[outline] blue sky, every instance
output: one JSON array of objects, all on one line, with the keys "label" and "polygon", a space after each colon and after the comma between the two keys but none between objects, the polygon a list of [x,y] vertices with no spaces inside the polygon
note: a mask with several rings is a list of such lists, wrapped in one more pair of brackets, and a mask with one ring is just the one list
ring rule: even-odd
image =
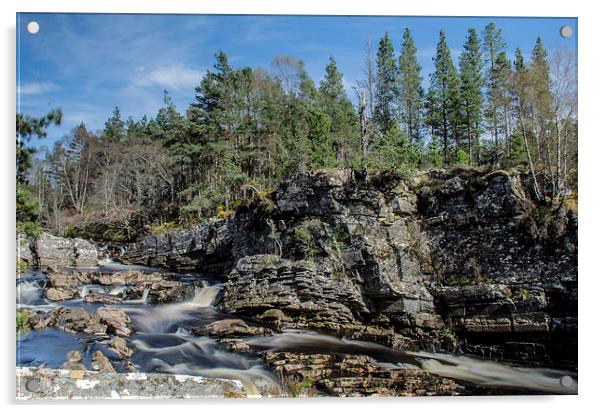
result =
[{"label": "blue sky", "polygon": [[[537,37],[541,36],[545,46],[550,52],[557,48],[577,49],[577,18],[476,18],[440,17],[282,16],[166,15],[86,14],[44,14],[22,13],[17,15],[17,112],[40,116],[53,108],[62,108],[64,116],[62,126],[50,128],[48,138],[38,144],[49,144],[63,136],[83,120],[93,131],[101,129],[115,106],[119,106],[123,115],[137,119],[144,115],[154,116],[162,103],[164,89],[168,90],[181,113],[194,99],[194,89],[205,71],[213,66],[215,53],[220,49],[226,52],[233,67],[249,66],[269,69],[272,57],[282,54],[292,55],[303,60],[311,77],[318,83],[330,55],[334,55],[348,89],[363,77],[364,47],[367,39],[371,38],[375,49],[379,39],[388,31],[398,56],[403,29],[410,27],[415,41],[426,84],[430,72],[440,29],[445,30],[453,56],[458,59],[468,28],[476,28],[480,34],[486,24],[491,21],[501,28],[511,54],[519,46],[528,57]],[[558,34],[562,25],[572,25],[574,35],[566,40]],[[27,22],[34,20],[40,24],[40,31],[33,36],[26,31]]]}]

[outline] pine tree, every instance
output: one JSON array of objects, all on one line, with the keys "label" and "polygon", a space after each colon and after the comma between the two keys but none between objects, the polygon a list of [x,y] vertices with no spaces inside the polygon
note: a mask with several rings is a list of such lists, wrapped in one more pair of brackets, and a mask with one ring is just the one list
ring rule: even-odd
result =
[{"label": "pine tree", "polygon": [[394,129],[396,125],[395,100],[396,100],[396,67],[392,45],[387,32],[384,37],[380,40],[377,52],[377,72],[375,96],[374,120],[380,131],[384,134]]},{"label": "pine tree", "polygon": [[105,127],[102,134],[103,138],[111,142],[123,142],[126,137],[126,125],[121,116],[119,107],[115,107],[110,118],[105,122]]},{"label": "pine tree", "polygon": [[478,139],[480,133],[481,109],[483,98],[481,89],[483,85],[483,81],[481,73],[483,65],[481,56],[479,40],[475,29],[469,29],[463,52],[460,57],[460,95],[461,111],[463,118],[463,131],[467,140],[469,160],[472,164],[473,154],[473,147],[476,142],[477,148],[477,161],[479,160]]},{"label": "pine tree", "polygon": [[531,62],[528,69],[529,75],[529,81],[531,88],[531,95],[535,130],[536,153],[537,161],[544,161],[549,176],[553,176],[552,165],[552,159],[550,139],[552,123],[552,104],[551,81],[549,63],[547,59],[548,54],[539,36],[531,53]]},{"label": "pine tree", "polygon": [[499,109],[496,102],[492,97],[497,93],[496,86],[492,80],[492,74],[494,69],[496,57],[505,50],[506,44],[499,29],[492,22],[487,24],[483,32],[483,50],[485,63],[488,67],[487,74],[487,86],[488,106],[486,111],[486,115],[489,121],[494,137],[495,146],[497,147],[498,143],[499,121]]},{"label": "pine tree", "polygon": [[[507,58],[505,52],[500,52],[497,56],[491,74],[491,80],[493,87],[492,89],[493,93],[489,96],[499,111],[501,128],[504,132],[505,148],[506,156],[510,159],[512,142],[511,133],[512,126],[511,123],[511,86],[512,72],[511,63]],[[496,153],[501,152],[496,150]]]},{"label": "pine tree", "polygon": [[437,47],[436,56],[434,57],[435,71],[430,77],[430,86],[428,96],[429,120],[429,124],[432,128],[433,134],[437,136],[442,140],[443,144],[444,164],[450,163],[449,142],[450,137],[456,137],[456,127],[458,124],[458,115],[459,103],[458,99],[460,82],[446,40],[445,33],[441,29],[439,40]]},{"label": "pine tree", "polygon": [[357,134],[357,120],[353,106],[351,102],[348,98],[343,83],[343,75],[338,71],[334,57],[331,56],[329,62],[326,67],[326,72],[325,77],[321,80],[319,88],[319,95],[320,103],[322,108],[329,118],[329,131],[330,139],[335,145],[336,157],[337,161],[342,162],[348,161],[352,155],[352,148],[354,143],[354,139]]},{"label": "pine tree", "polygon": [[405,28],[399,59],[399,97],[402,119],[407,126],[408,143],[420,138],[420,116],[424,103],[424,93],[421,86],[422,78],[420,74],[421,67],[418,63],[416,53],[417,51],[412,37],[409,28]]}]

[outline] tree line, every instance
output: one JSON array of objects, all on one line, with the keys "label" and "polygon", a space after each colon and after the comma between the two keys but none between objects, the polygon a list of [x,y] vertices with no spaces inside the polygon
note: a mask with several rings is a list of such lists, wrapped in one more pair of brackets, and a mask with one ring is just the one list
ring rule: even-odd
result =
[{"label": "tree line", "polygon": [[227,216],[239,203],[269,189],[284,178],[297,172],[326,167],[350,167],[370,173],[384,170],[401,173],[421,168],[457,165],[505,167],[521,164],[531,172],[535,197],[545,203],[576,188],[577,140],[576,74],[574,56],[561,50],[550,57],[538,37],[528,62],[518,48],[510,59],[500,30],[492,22],[480,33],[469,28],[457,65],[441,30],[426,91],[422,71],[410,29],[405,29],[397,56],[388,33],[380,39],[374,55],[370,39],[365,46],[364,77],[353,87],[357,104],[349,98],[334,56],[329,59],[322,79],[315,85],[301,60],[290,56],[275,56],[269,71],[261,68],[233,68],[224,52],[217,52],[214,68],[206,72],[195,89],[194,102],[181,114],[165,90],[164,104],[153,118],[124,119],[118,107],[97,134],[80,124],[31,165],[32,152],[27,144],[33,136],[44,137],[47,125],[61,123],[61,111],[54,111],[39,119],[17,114],[17,225],[30,233],[40,226],[65,235],[82,235],[100,239],[127,241],[148,230],[158,231],[216,216]]}]

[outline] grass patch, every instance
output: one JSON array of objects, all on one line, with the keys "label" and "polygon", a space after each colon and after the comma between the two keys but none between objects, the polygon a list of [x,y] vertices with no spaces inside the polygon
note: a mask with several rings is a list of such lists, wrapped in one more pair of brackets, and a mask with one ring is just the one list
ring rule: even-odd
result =
[{"label": "grass patch", "polygon": [[150,233],[155,236],[162,235],[175,231],[181,228],[179,224],[173,221],[168,221],[159,224],[153,225],[149,225],[148,228]]},{"label": "grass patch", "polygon": [[30,330],[29,329],[28,325],[26,324],[29,317],[29,313],[26,311],[17,311],[16,314],[16,331],[19,332],[26,333]]}]

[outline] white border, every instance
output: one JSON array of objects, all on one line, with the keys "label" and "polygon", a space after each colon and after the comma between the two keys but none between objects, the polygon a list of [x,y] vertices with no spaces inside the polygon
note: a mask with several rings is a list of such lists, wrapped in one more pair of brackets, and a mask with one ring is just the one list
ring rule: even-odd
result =
[{"label": "white border", "polygon": [[[79,411],[94,412],[117,408],[134,408],[146,411],[161,411],[169,404],[177,404],[179,409],[256,412],[275,411],[299,412],[322,407],[362,412],[375,407],[397,412],[403,409],[445,412],[485,411],[489,413],[527,410],[569,412],[593,410],[600,397],[600,337],[602,312],[598,304],[602,297],[599,251],[601,231],[599,210],[601,205],[600,158],[602,154],[602,126],[599,121],[602,93],[600,86],[601,16],[594,7],[595,1],[545,1],[503,0],[495,2],[460,0],[399,1],[389,0],[330,0],[280,1],[222,0],[218,1],[154,0],[139,1],[105,0],[94,2],[67,0],[23,0],[15,3],[4,0],[0,4],[3,36],[1,62],[3,89],[0,114],[3,126],[2,167],[3,208],[0,252],[4,270],[2,275],[3,283],[2,318],[5,329],[2,342],[2,399],[8,409],[17,408],[24,411]],[[579,314],[580,333],[579,369],[579,396],[551,397],[444,398],[324,400],[286,401],[281,400],[263,401],[253,400],[186,402],[144,402],[144,406],[136,407],[132,404],[66,402],[47,405],[14,403],[14,343],[13,339],[14,307],[14,181],[14,148],[13,144],[15,103],[15,16],[17,12],[83,12],[269,14],[449,15],[464,16],[575,16],[579,18],[579,78],[580,140],[579,147],[580,193]]]}]

